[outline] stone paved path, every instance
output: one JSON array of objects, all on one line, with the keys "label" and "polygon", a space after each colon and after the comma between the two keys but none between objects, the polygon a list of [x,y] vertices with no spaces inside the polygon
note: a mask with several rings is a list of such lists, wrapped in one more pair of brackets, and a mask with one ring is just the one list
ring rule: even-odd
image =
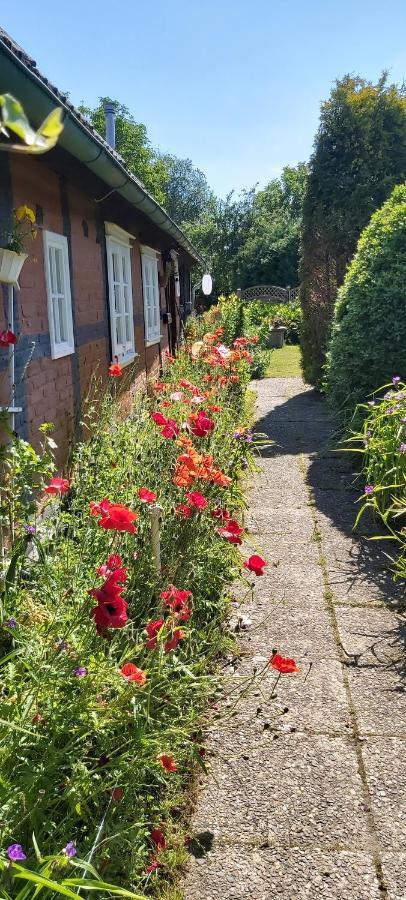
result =
[{"label": "stone paved path", "polygon": [[[253,478],[248,523],[253,539],[269,561],[267,575],[255,580],[254,591],[235,612],[252,622],[240,631],[240,658],[231,669],[221,715],[210,730],[208,742],[209,775],[202,780],[193,822],[195,856],[191,857],[184,890],[185,900],[254,900],[320,898],[331,900],[399,900],[406,897],[406,732],[405,599],[385,573],[379,546],[351,533],[356,495],[347,458],[330,452],[335,440],[325,404],[299,379],[268,379],[257,383],[257,429],[270,435],[277,443],[260,459],[261,472]],[[264,665],[273,647],[299,661],[301,674],[281,678],[271,699],[275,675],[270,674],[233,709],[232,688]]]}]

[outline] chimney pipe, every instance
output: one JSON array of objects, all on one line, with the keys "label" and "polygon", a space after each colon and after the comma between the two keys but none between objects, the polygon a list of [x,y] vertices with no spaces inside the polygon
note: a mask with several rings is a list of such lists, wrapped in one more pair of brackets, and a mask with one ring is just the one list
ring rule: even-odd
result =
[{"label": "chimney pipe", "polygon": [[104,103],[105,121],[105,137],[106,141],[112,149],[115,149],[115,118],[116,116],[115,105],[112,101],[108,101]]}]

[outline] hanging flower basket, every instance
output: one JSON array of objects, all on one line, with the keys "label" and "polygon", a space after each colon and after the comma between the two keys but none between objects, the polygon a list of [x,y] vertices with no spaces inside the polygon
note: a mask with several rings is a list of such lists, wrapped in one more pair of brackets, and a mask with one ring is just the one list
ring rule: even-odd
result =
[{"label": "hanging flower basket", "polygon": [[0,282],[16,285],[19,289],[18,279],[23,265],[29,254],[23,253],[18,253],[8,249],[0,248]]}]

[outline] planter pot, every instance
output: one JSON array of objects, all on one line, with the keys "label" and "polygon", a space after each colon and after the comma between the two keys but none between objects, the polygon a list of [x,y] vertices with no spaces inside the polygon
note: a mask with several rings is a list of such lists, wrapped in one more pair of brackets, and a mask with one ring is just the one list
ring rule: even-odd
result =
[{"label": "planter pot", "polygon": [[0,282],[16,285],[19,289],[18,280],[23,264],[27,258],[27,254],[23,253],[20,254],[10,250],[2,248],[0,248]]},{"label": "planter pot", "polygon": [[267,340],[267,346],[271,348],[280,348],[284,346],[287,331],[288,331],[287,327],[283,326],[278,326],[270,330]]}]

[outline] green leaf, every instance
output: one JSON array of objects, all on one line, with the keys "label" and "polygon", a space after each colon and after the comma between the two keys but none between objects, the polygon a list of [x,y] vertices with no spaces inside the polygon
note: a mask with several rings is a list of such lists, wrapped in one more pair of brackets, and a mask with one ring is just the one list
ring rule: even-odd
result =
[{"label": "green leaf", "polygon": [[12,145],[6,144],[0,145],[0,149],[20,152],[40,154],[52,149],[55,145],[64,127],[62,119],[63,113],[62,109],[58,107],[51,111],[37,131],[32,128],[20,102],[9,93],[0,95],[1,125],[1,132],[8,136],[8,131],[13,131],[25,144]]},{"label": "green leaf", "polygon": [[109,891],[112,895],[128,898],[128,900],[149,900],[144,895],[134,894],[134,893],[123,888],[118,887],[100,880],[96,881],[84,879],[66,879],[63,883],[73,886],[77,886],[84,887],[88,890],[102,890]]},{"label": "green leaf", "polygon": [[64,886],[64,884],[60,884],[50,879],[26,869],[19,867],[20,871],[14,873],[15,863],[12,868],[14,876],[14,878],[30,881],[39,886],[47,887],[64,896],[71,898],[71,900],[77,900],[77,895]]}]

